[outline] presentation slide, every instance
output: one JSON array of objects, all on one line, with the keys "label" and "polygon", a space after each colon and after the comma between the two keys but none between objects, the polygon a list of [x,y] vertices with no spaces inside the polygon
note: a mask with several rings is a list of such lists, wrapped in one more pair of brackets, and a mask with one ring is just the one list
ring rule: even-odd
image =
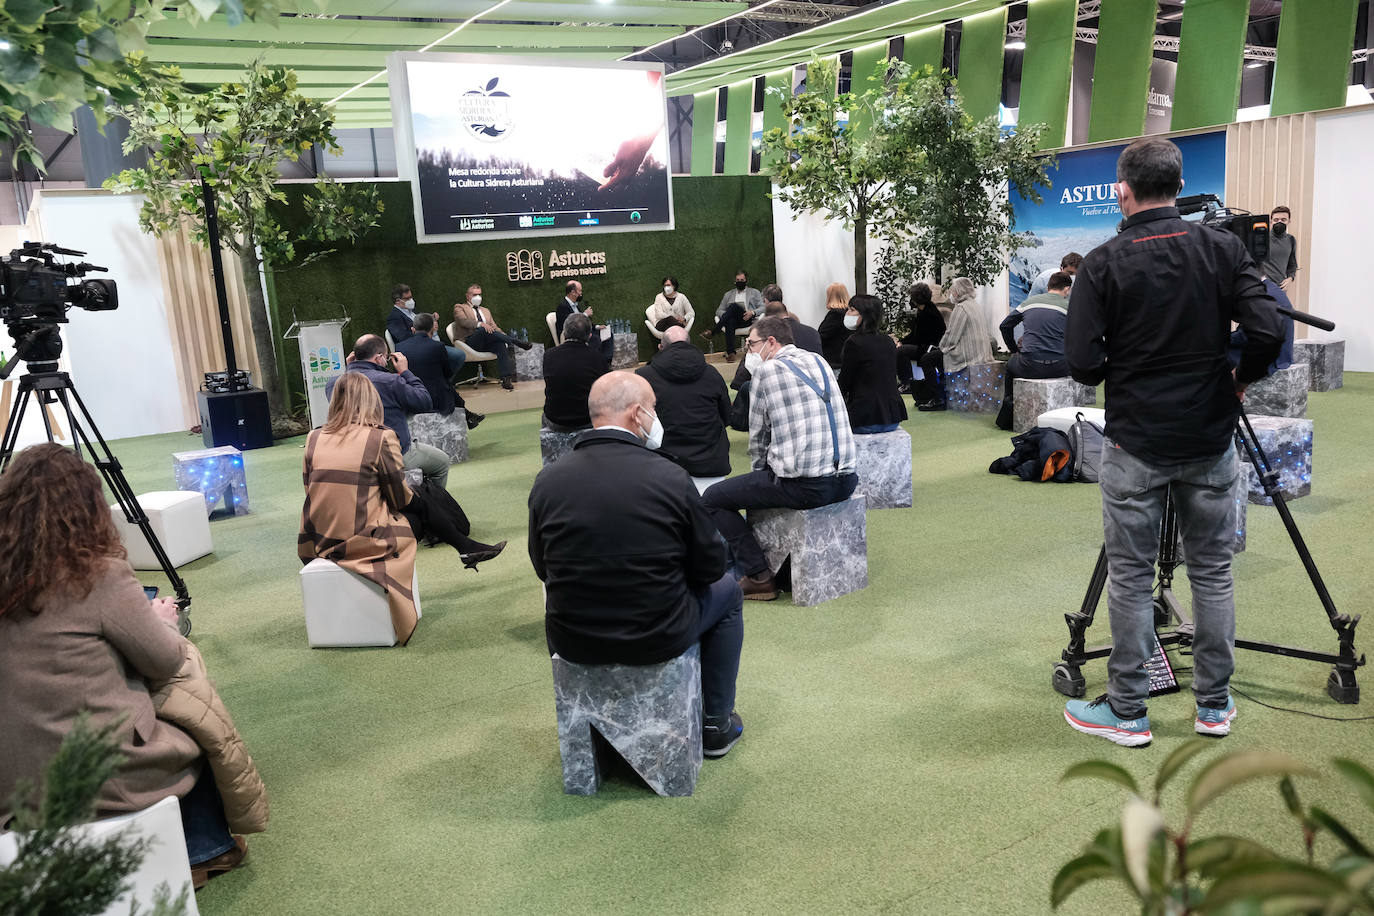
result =
[{"label": "presentation slide", "polygon": [[398,53],[388,59],[398,163],[401,174],[412,182],[419,241],[429,242],[673,228],[662,66],[637,63],[580,63],[481,55]]}]

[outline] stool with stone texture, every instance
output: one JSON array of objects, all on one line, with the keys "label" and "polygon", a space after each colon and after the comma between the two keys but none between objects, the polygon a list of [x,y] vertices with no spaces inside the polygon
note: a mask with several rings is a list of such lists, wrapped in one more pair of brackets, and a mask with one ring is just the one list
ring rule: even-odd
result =
[{"label": "stool with stone texture", "polygon": [[[1311,490],[1314,421],[1309,419],[1288,417],[1248,416],[1257,440],[1272,468],[1278,471],[1278,482],[1288,502],[1309,494]],[[1244,479],[1249,502],[1259,505],[1272,505],[1272,501],[1265,494],[1258,475],[1247,455],[1240,453],[1241,474]]]},{"label": "stool with stone texture", "polygon": [[1017,378],[1013,381],[1013,431],[1023,432],[1035,425],[1038,417],[1043,413],[1060,408],[1090,406],[1096,404],[1096,390],[1066,377],[1043,379]]},{"label": "stool with stone texture", "polygon": [[976,413],[996,413],[1000,408],[1004,386],[1004,363],[994,361],[990,363],[972,364],[957,372],[946,373],[945,382],[946,405],[949,410]]},{"label": "stool with stone texture", "polygon": [[691,796],[702,762],[702,704],[699,649],[695,644],[678,657],[656,665],[578,665],[555,654],[551,657],[565,794],[594,795],[602,782],[602,767],[613,750],[660,796]]},{"label": "stool with stone texture", "polygon": [[1244,402],[1246,412],[1255,415],[1279,417],[1305,417],[1310,372],[1307,363],[1295,363],[1284,369],[1279,370],[1265,378],[1252,383],[1246,388]]},{"label": "stool with stone texture", "polygon": [[570,452],[573,448],[581,431],[567,432],[561,432],[541,427],[539,431],[542,465],[546,467]]},{"label": "stool with stone texture", "polygon": [[856,491],[865,497],[868,508],[877,509],[910,507],[912,503],[912,459],[910,434],[900,428],[889,432],[854,436],[857,453],[856,469],[859,480]]},{"label": "stool with stone texture", "polygon": [[774,509],[752,509],[748,511],[748,520],[773,574],[777,575],[785,562],[790,561],[792,597],[795,605],[812,606],[866,587],[868,583],[866,536],[865,497],[857,493],[847,500],[810,510]]},{"label": "stool with stone texture", "polygon": [[1334,338],[1332,339],[1310,339],[1294,341],[1293,358],[1295,362],[1306,363],[1309,367],[1309,391],[1326,391],[1343,387],[1343,373],[1345,349],[1345,339]]},{"label": "stool with stone texture", "polygon": [[446,416],[433,411],[408,416],[408,423],[413,441],[439,448],[448,456],[451,463],[460,463],[469,459],[468,430],[465,411],[456,409]]}]

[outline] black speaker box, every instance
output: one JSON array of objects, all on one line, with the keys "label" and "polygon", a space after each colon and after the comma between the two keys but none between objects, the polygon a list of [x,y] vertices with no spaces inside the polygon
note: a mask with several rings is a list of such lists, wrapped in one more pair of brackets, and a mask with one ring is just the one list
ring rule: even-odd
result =
[{"label": "black speaker box", "polygon": [[273,443],[270,413],[266,392],[260,389],[251,388],[232,392],[210,392],[202,390],[198,392],[198,405],[204,444],[208,447],[232,446],[242,450],[270,447]]}]

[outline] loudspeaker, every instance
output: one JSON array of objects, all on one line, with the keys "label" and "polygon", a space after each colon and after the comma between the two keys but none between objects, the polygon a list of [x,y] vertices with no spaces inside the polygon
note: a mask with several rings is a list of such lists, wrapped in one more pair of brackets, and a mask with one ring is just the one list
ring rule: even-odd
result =
[{"label": "loudspeaker", "polygon": [[266,392],[260,389],[251,388],[232,392],[210,392],[202,390],[198,392],[198,404],[203,440],[206,447],[232,446],[242,450],[270,447],[273,443],[270,413]]}]

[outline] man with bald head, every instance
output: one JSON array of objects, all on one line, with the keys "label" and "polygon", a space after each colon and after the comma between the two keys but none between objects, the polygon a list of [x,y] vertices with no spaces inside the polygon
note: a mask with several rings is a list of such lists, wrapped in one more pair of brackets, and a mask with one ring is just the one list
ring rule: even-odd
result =
[{"label": "man with bald head", "polygon": [[729,442],[726,430],[730,414],[729,390],[721,374],[708,365],[699,350],[688,341],[687,331],[682,326],[672,326],[665,331],[658,352],[648,364],[636,371],[652,385],[657,401],[657,413],[665,429],[663,452],[694,477],[723,477],[730,473]]},{"label": "man with bald head", "polygon": [[725,549],[688,473],[656,452],[663,433],[650,383],[628,371],[615,371],[600,377],[592,387],[588,406],[594,428],[581,434],[572,452],[540,471],[529,496],[529,553],[535,571],[546,587],[546,635],[550,651],[574,663],[649,665],[667,661],[700,643],[703,699],[703,755],[723,757],[742,736],[742,721],[733,709],[743,631],[741,590],[734,576],[727,573]]}]

